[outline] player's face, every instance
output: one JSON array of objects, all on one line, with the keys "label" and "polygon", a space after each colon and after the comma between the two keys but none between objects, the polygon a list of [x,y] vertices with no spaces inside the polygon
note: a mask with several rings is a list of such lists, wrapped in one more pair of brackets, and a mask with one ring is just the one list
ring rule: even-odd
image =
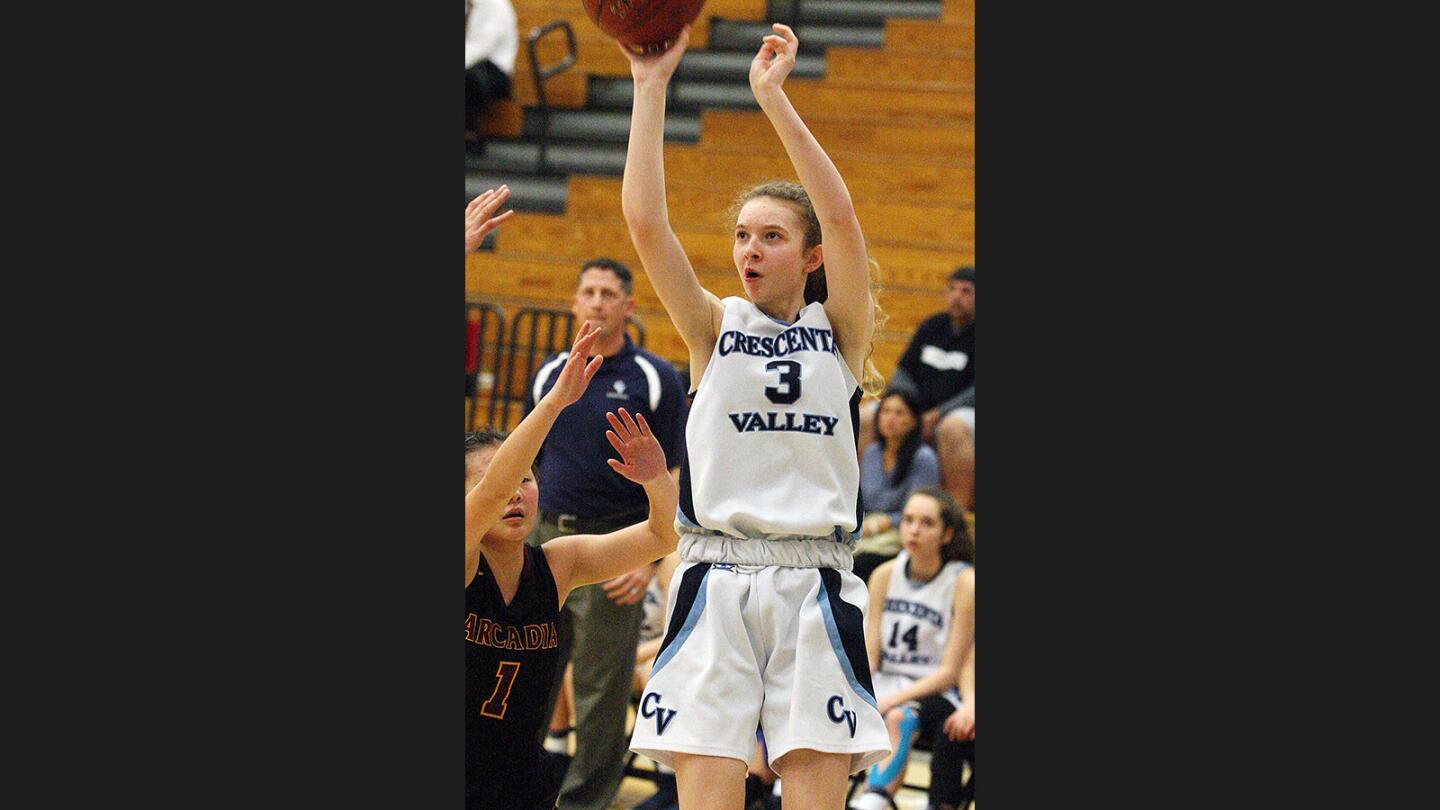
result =
[{"label": "player's face", "polygon": [[747,202],[740,211],[734,231],[733,259],[748,298],[758,305],[784,302],[803,292],[807,268],[818,267],[820,255],[814,247],[809,251],[804,250],[804,222],[792,204],[769,197],[758,197]]},{"label": "player's face", "polygon": [[[535,523],[538,513],[538,489],[531,471],[527,473],[508,502],[500,520],[486,532],[485,539],[490,540],[511,541],[522,540],[528,536]],[[498,448],[491,446],[468,454],[466,470],[466,493],[478,484],[483,477]]]},{"label": "player's face", "polygon": [[950,281],[947,288],[947,299],[948,309],[952,317],[957,319],[962,324],[973,322],[975,314],[975,287],[972,281]]},{"label": "player's face", "polygon": [[902,439],[919,424],[915,416],[900,396],[892,395],[882,402],[877,418],[877,430],[887,442]]},{"label": "player's face", "polygon": [[634,308],[634,298],[626,295],[619,277],[612,271],[605,268],[590,268],[582,273],[572,304],[572,313],[580,320],[589,320],[601,331],[598,340],[605,342],[619,336]]},{"label": "player's face", "polygon": [[917,494],[909,498],[902,512],[900,532],[905,549],[914,557],[924,560],[932,560],[939,557],[940,550],[953,534],[953,530],[944,525],[939,502],[927,495]]}]

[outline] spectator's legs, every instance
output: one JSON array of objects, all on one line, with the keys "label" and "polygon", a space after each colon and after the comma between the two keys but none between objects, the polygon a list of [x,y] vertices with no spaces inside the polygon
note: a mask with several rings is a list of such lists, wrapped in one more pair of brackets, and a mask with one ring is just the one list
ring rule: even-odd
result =
[{"label": "spectator's legs", "polygon": [[941,727],[935,734],[932,750],[930,770],[929,802],[932,808],[957,808],[969,797],[973,795],[973,775],[970,786],[962,782],[965,760],[973,758],[973,741],[951,741]]},{"label": "spectator's legs", "polygon": [[936,431],[936,443],[944,486],[964,510],[971,511],[975,508],[974,478],[975,459],[974,432],[965,415],[966,409],[961,408],[942,416]]},{"label": "spectator's legs", "polygon": [[567,772],[559,803],[560,810],[606,810],[622,779],[628,744],[625,725],[633,677],[635,651],[643,618],[643,603],[617,606],[606,595],[600,583],[573,590],[567,600],[576,616],[574,643],[572,655],[576,741],[575,756]]}]

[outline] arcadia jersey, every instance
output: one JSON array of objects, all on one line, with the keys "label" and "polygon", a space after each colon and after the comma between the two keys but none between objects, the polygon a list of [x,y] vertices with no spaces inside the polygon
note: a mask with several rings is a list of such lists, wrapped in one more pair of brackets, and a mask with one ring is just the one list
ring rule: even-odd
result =
[{"label": "arcadia jersey", "polygon": [[525,558],[518,588],[509,605],[505,604],[489,567],[482,554],[478,574],[466,591],[466,808],[551,807],[558,784],[550,785],[542,771],[540,737],[545,720],[545,707],[556,673],[558,656],[556,623],[559,612],[555,582],[542,548],[524,545]]},{"label": "arcadia jersey", "polygon": [[858,453],[856,448],[860,387],[840,354],[822,303],[806,305],[793,325],[773,319],[743,297],[724,298],[724,311],[718,339],[691,407],[686,430],[687,462],[682,474],[678,522],[680,531],[711,531],[742,538],[777,536],[833,537],[851,548],[858,539],[860,517]]},{"label": "arcadia jersey", "polygon": [[932,579],[924,583],[916,583],[909,578],[910,554],[902,550],[896,558],[886,591],[881,622],[881,657],[880,672],[919,678],[928,675],[940,666],[952,619],[956,580],[968,564],[960,561],[947,562]]}]

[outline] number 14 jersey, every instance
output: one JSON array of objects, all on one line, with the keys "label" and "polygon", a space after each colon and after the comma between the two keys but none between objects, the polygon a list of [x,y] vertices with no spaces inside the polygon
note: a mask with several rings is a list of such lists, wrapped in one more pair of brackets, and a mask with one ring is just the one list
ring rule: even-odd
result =
[{"label": "number 14 jersey", "polygon": [[852,548],[857,540],[861,514],[857,443],[859,386],[840,353],[822,303],[804,306],[797,321],[789,324],[767,316],[746,298],[724,298],[724,312],[717,342],[693,401],[686,427],[687,465],[682,476],[679,521],[682,530],[702,529],[744,538],[775,536],[832,537]]}]

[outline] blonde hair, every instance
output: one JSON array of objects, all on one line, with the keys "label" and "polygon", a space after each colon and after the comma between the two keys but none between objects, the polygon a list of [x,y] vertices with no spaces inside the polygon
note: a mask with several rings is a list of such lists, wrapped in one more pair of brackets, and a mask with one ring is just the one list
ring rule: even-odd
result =
[{"label": "blonde hair", "polygon": [[[788,181],[773,180],[758,184],[741,192],[727,212],[732,224],[745,204],[758,197],[769,197],[792,205],[804,225],[803,249],[808,250],[822,243],[821,227],[808,194],[800,183]],[[880,305],[879,296],[882,288],[880,266],[873,256],[867,255],[869,290],[873,312],[873,329],[865,357],[861,387],[867,396],[875,397],[884,389],[885,380],[873,361],[875,343],[874,335],[888,319],[888,315]],[[804,291],[804,303],[825,302],[828,295],[823,261],[818,268],[807,276]]]}]

